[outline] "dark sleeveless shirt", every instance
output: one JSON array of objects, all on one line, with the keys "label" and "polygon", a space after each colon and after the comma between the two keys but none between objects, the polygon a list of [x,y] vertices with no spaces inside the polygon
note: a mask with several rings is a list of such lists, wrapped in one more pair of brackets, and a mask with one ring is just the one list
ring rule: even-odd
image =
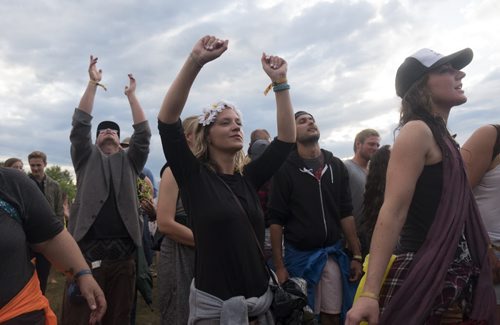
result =
[{"label": "dark sleeveless shirt", "polygon": [[417,181],[411,204],[408,211],[406,221],[401,232],[399,240],[396,249],[397,254],[409,252],[417,252],[425,240],[428,232],[434,220],[441,196],[443,181],[443,163],[440,162],[432,165],[426,165],[423,170]]}]

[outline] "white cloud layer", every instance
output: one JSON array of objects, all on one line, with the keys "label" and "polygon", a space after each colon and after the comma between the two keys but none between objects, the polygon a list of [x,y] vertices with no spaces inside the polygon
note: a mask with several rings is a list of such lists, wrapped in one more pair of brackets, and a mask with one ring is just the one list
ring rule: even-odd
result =
[{"label": "white cloud layer", "polygon": [[210,34],[229,39],[229,50],[219,59],[204,68],[194,86],[184,116],[201,112],[202,107],[223,98],[239,105],[245,117],[244,129],[247,135],[255,128],[265,128],[275,133],[274,102],[272,95],[265,97],[261,94],[268,81],[260,66],[260,56],[263,51],[285,57],[289,64],[289,79],[295,108],[307,110],[315,115],[322,133],[321,145],[340,157],[351,157],[353,136],[362,128],[371,127],[380,130],[383,144],[391,144],[398,119],[398,101],[394,89],[395,71],[404,58],[422,47],[429,47],[445,55],[468,46],[474,50],[474,60],[465,70],[464,88],[470,100],[450,114],[449,127],[462,143],[479,125],[499,122],[497,98],[500,86],[500,37],[499,30],[500,2],[494,0],[412,1],[378,0],[300,1],[296,0],[218,1],[97,1],[28,0],[24,1],[1,1],[0,40],[0,106],[2,110],[0,121],[0,159],[16,156],[26,161],[27,154],[34,150],[46,151],[51,163],[70,167],[69,138],[72,110],[77,106],[87,81],[87,67],[90,53],[98,57],[109,92],[98,91],[94,111],[94,124],[103,119],[114,119],[121,125],[123,137],[132,133],[130,108],[122,90],[127,82],[127,73],[133,72],[138,82],[137,94],[151,123],[153,136],[148,166],[157,176],[164,160],[156,125],[156,116],[165,92],[195,42],[203,35]]}]

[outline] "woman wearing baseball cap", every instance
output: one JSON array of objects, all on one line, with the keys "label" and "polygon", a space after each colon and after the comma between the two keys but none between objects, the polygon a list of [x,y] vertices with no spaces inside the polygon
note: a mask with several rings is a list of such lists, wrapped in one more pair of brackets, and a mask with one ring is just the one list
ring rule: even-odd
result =
[{"label": "woman wearing baseball cap", "polygon": [[[364,319],[370,324],[431,324],[454,323],[494,324],[495,301],[491,280],[491,271],[487,252],[489,243],[470,189],[459,149],[446,127],[447,120],[452,107],[465,103],[467,99],[462,88],[462,80],[466,74],[460,70],[471,62],[473,55],[472,50],[468,48],[446,56],[424,48],[406,59],[396,73],[396,93],[402,100],[399,126],[400,132],[394,143],[388,167],[385,197],[371,242],[370,259],[366,281],[363,291],[347,316],[347,324],[357,324]],[[385,280],[382,279],[390,257],[394,253],[396,258]]]}]

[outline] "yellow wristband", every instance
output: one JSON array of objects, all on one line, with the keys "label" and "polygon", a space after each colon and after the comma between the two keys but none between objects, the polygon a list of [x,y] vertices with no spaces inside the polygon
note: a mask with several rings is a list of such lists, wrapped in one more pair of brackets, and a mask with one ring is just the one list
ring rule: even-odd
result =
[{"label": "yellow wristband", "polygon": [[363,260],[362,256],[360,255],[353,255],[353,258],[351,259],[362,262]]},{"label": "yellow wristband", "polygon": [[283,78],[270,83],[266,88],[264,91],[264,95],[267,95],[269,92],[273,87],[274,86],[276,86],[280,84],[287,83],[287,79],[285,78]]},{"label": "yellow wristband", "polygon": [[361,293],[360,293],[359,297],[364,297],[373,299],[378,301],[379,300],[379,296],[376,294],[371,292],[365,291]]},{"label": "yellow wristband", "polygon": [[99,87],[102,87],[106,92],[107,90],[107,88],[102,84],[98,82],[93,80],[89,80],[89,83],[91,83]]}]

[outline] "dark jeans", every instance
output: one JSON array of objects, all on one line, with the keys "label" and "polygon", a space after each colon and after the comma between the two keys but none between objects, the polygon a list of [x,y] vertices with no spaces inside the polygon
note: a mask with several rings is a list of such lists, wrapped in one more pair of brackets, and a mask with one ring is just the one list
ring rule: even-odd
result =
[{"label": "dark jeans", "polygon": [[[136,269],[134,257],[132,256],[127,259],[108,261],[102,261],[101,266],[92,270],[94,277],[104,292],[107,303],[107,310],[102,320],[101,325],[130,324],[130,318],[135,292],[135,280]],[[62,317],[61,324],[72,325],[87,325],[89,320],[90,310],[87,304],[73,304],[69,302],[66,292],[69,282],[67,282],[64,294]]]}]

